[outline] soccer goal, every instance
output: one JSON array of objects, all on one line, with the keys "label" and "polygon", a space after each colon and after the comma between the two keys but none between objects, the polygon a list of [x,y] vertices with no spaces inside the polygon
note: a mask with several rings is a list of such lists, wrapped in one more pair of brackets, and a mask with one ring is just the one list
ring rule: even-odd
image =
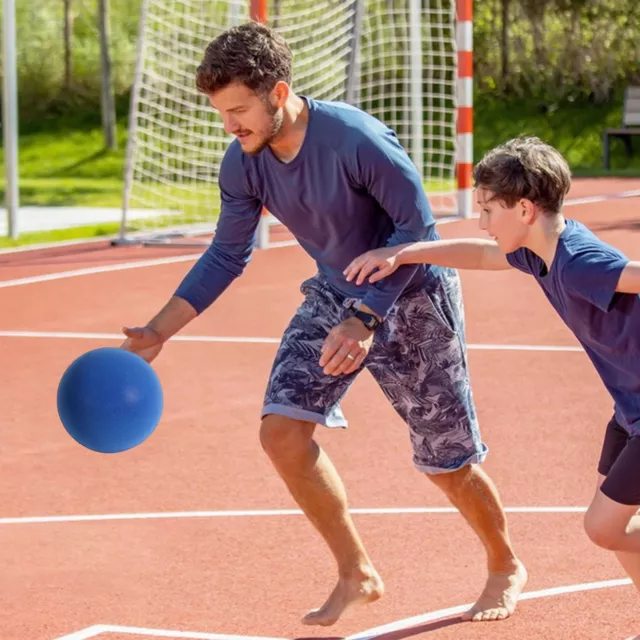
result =
[{"label": "soccer goal", "polygon": [[[293,91],[319,99],[343,101],[357,105],[392,127],[420,172],[434,211],[439,216],[467,217],[471,214],[472,118],[472,0],[142,0],[135,79],[132,92],[120,242],[167,243],[207,243],[214,232],[219,209],[218,172],[225,151],[232,138],[226,135],[219,118],[195,87],[195,71],[209,42],[225,28],[252,19],[267,23],[285,37],[293,52]],[[257,246],[270,246],[277,222],[266,211],[258,231]]]}]

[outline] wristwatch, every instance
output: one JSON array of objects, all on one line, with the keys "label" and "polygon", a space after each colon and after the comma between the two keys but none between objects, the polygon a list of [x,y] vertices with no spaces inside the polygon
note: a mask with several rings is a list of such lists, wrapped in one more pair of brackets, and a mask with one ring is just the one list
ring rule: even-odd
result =
[{"label": "wristwatch", "polygon": [[359,319],[365,326],[365,327],[371,331],[375,331],[381,324],[381,322],[376,315],[363,311],[353,305],[350,308],[353,316]]}]

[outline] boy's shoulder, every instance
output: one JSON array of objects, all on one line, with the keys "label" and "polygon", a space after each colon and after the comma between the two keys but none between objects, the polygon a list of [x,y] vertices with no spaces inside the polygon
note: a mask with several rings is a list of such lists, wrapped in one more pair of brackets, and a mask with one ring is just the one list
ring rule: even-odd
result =
[{"label": "boy's shoulder", "polygon": [[511,266],[529,274],[539,277],[545,277],[550,274],[553,279],[562,279],[567,272],[579,271],[583,268],[600,262],[605,263],[627,259],[624,254],[598,237],[595,233],[584,224],[574,219],[566,219],[566,226],[559,238],[554,259],[552,265],[551,272],[547,273],[546,265],[540,257],[528,248],[520,248],[506,256]]},{"label": "boy's shoulder", "polygon": [[625,255],[619,250],[598,237],[595,233],[584,224],[574,219],[566,219],[566,230],[560,236],[556,258],[557,268],[578,268],[585,263],[609,262],[613,259],[627,259]]},{"label": "boy's shoulder", "polygon": [[605,242],[600,239],[596,234],[583,223],[575,219],[567,218],[565,221],[566,227],[559,239],[559,245],[565,247],[571,252],[575,252],[585,248],[601,246],[607,246]]},{"label": "boy's shoulder", "polygon": [[574,299],[584,301],[606,313],[614,308],[619,299],[616,289],[621,273],[630,260],[624,253],[600,238],[583,224],[574,220],[568,220],[566,230],[561,236],[552,271],[555,280],[565,292]]}]

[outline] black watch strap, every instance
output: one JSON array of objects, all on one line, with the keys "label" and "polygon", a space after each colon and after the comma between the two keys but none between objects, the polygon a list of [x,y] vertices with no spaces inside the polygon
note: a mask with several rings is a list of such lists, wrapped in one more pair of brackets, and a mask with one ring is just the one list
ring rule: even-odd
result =
[{"label": "black watch strap", "polygon": [[361,321],[365,326],[368,330],[374,331],[380,326],[381,322],[378,317],[373,314],[368,313],[357,309],[352,310],[353,315]]}]

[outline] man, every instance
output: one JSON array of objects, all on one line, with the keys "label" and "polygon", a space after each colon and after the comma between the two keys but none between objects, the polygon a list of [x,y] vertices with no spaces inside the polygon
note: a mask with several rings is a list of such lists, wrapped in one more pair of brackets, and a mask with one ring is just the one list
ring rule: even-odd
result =
[{"label": "man", "polygon": [[323,102],[295,95],[291,89],[291,50],[277,34],[261,24],[251,23],[230,29],[211,42],[197,71],[196,84],[222,118],[226,132],[237,137],[226,152],[220,171],[221,211],[215,238],[163,309],[143,328],[126,328],[124,346],[150,361],[161,351],[162,344],[208,307],[243,270],[251,255],[255,233],[263,206],[284,223],[318,264],[318,274],[301,285],[305,299],[285,332],[271,372],[262,413],[261,443],[291,494],[326,542],[338,564],[338,583],[324,604],[304,617],[305,624],[331,626],[351,604],[375,601],[383,594],[383,583],[366,551],[349,514],[344,487],[332,463],[313,438],[316,425],[347,427],[339,403],[360,370],[367,367],[410,430],[415,466],[440,487],[468,521],[487,550],[489,576],[485,589],[465,619],[498,620],[512,614],[527,573],[513,551],[497,490],[477,464],[484,460],[488,448],[481,442],[468,376],[461,294],[457,272],[436,267],[404,267],[383,283],[363,289],[347,282],[342,271],[359,253],[382,246],[437,238],[434,220],[418,173],[391,130],[366,113],[345,104]]}]

